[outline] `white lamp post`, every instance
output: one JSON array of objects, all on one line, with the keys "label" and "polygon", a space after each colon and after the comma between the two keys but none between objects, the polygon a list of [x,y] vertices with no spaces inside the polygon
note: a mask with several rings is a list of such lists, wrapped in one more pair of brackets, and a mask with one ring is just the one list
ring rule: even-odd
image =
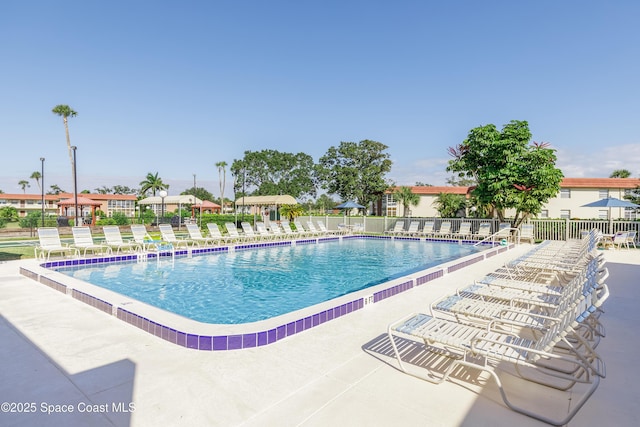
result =
[{"label": "white lamp post", "polygon": [[164,208],[165,210],[164,200],[168,193],[164,190],[162,190],[159,192],[159,196],[160,196],[162,201],[161,206],[161,218],[159,222],[160,224],[160,221],[164,221]]}]

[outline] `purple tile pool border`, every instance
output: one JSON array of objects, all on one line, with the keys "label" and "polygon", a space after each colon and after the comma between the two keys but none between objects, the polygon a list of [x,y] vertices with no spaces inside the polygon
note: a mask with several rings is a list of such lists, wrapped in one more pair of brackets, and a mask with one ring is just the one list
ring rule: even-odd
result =
[{"label": "purple tile pool border", "polygon": [[[370,302],[365,302],[366,296],[321,311],[306,317],[267,330],[229,335],[198,335],[174,329],[120,307],[114,312],[112,304],[78,290],[71,289],[71,297],[94,307],[123,321],[171,343],[187,348],[205,351],[223,351],[253,348],[268,345],[315,327],[363,308]],[[374,293],[370,303],[376,303],[444,276],[446,269],[439,269],[417,277],[410,277],[405,281]],[[52,261],[41,264],[44,268],[137,260],[137,254],[98,258]],[[54,280],[21,267],[19,272],[25,276],[66,294],[70,291],[67,286]],[[510,247],[499,247],[472,258],[448,267],[445,273],[450,273],[478,262],[484,259],[506,251]],[[234,250],[286,245],[291,245],[292,241],[280,241],[237,245]],[[218,247],[216,248],[192,248],[192,255],[228,251],[229,247]],[[304,244],[338,240],[338,236],[316,239],[305,239],[295,242],[295,244]],[[357,238],[392,239],[386,236],[356,236],[343,236],[348,239]],[[188,255],[189,250],[176,251],[176,255]],[[148,258],[154,258],[157,254],[149,253]]]}]

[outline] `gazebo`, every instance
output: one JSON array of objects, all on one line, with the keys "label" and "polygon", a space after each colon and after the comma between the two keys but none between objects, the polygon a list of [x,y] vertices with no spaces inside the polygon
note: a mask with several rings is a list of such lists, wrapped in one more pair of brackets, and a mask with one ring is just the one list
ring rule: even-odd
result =
[{"label": "gazebo", "polygon": [[192,217],[195,217],[195,212],[197,211],[201,213],[204,212],[212,213],[221,212],[221,206],[213,202],[206,200],[199,204],[193,204],[191,208],[192,212]]},{"label": "gazebo", "polygon": [[[86,197],[77,196],[77,204],[79,212],[76,213],[78,218],[82,218],[83,208],[86,207],[91,207],[91,225],[95,225],[96,216],[95,213],[97,207],[101,206],[101,202],[90,199]],[[60,214],[63,216],[69,217],[68,213],[69,207],[75,207],[76,203],[76,198],[68,198],[70,199],[65,199],[58,202],[58,206],[61,210]],[[64,208],[64,215],[62,210]]]}]

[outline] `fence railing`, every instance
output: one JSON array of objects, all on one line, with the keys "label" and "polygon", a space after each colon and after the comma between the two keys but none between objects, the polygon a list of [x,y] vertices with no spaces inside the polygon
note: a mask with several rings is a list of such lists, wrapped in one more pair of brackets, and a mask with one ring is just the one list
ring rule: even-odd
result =
[{"label": "fence railing", "polygon": [[[315,221],[322,220],[329,229],[337,229],[340,224],[361,224],[365,233],[382,233],[393,228],[397,221],[404,221],[404,229],[408,229],[409,224],[413,221],[418,221],[421,231],[426,221],[434,221],[434,230],[439,229],[442,222],[447,221],[451,222],[451,231],[455,232],[459,229],[462,222],[471,222],[471,232],[476,234],[481,223],[491,223],[491,234],[499,230],[501,222],[497,219],[455,218],[413,218],[352,216],[327,216],[305,216],[304,219]],[[597,229],[606,234],[614,234],[619,231],[636,231],[636,241],[638,241],[640,233],[640,221],[618,220],[587,220],[565,219],[533,219],[526,221],[534,225],[534,235],[536,240],[558,240],[579,239],[583,230]]]}]

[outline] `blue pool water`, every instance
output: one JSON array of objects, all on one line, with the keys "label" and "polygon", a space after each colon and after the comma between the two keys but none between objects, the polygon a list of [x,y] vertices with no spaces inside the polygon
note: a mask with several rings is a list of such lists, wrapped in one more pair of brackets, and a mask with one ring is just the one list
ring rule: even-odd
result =
[{"label": "blue pool water", "polygon": [[222,324],[239,324],[262,320],[300,309],[458,258],[482,250],[474,246],[435,242],[381,239],[346,239],[341,241],[291,246],[280,246],[198,256],[177,258],[172,262],[164,259],[160,262],[97,264],[89,266],[58,268],[60,272],[188,318],[207,323]]}]

